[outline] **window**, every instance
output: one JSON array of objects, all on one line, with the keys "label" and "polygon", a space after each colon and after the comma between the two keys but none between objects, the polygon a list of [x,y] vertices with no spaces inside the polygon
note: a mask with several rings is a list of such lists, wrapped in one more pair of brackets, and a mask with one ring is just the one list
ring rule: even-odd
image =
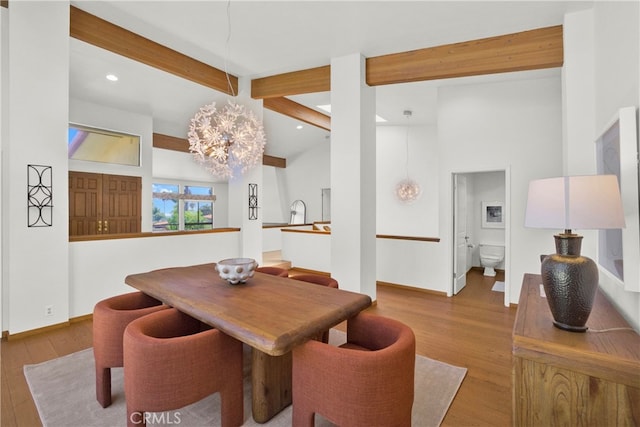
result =
[{"label": "window", "polygon": [[140,166],[140,136],[132,135],[112,131],[93,128],[74,124],[70,124],[68,130],[68,159],[80,160],[132,166]]},{"label": "window", "polygon": [[153,231],[198,230],[213,229],[213,203],[215,199],[212,186],[205,186],[172,184],[154,183],[152,187],[153,195]]},{"label": "window", "polygon": [[[184,191],[185,198],[184,201],[184,218],[185,230],[192,230],[213,229],[213,200],[210,199],[213,196],[211,187],[185,186]],[[209,196],[205,199],[197,199],[192,196]]]}]

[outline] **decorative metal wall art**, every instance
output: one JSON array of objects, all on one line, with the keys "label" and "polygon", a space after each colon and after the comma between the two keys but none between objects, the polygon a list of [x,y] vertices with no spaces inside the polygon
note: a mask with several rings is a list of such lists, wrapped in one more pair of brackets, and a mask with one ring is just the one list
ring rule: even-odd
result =
[{"label": "decorative metal wall art", "polygon": [[258,188],[258,184],[253,184],[249,183],[249,195],[248,199],[249,215],[248,214],[249,220],[258,220],[258,198],[257,194]]},{"label": "decorative metal wall art", "polygon": [[39,165],[27,165],[27,183],[28,189],[27,193],[28,203],[28,227],[48,227],[52,226],[52,212],[53,208],[52,187],[52,167]]}]

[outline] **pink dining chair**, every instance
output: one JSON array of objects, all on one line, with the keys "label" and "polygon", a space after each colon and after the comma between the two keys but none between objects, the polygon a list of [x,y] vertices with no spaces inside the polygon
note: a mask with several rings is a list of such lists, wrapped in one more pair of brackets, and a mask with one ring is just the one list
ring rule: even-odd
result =
[{"label": "pink dining chair", "polygon": [[271,275],[274,275],[280,277],[288,277],[288,270],[282,268],[271,266],[266,266],[262,267],[256,267],[255,271]]},{"label": "pink dining chair", "polygon": [[244,422],[243,405],[243,350],[242,343],[217,329],[212,328],[174,308],[170,308],[135,320],[128,325],[124,334],[124,379],[128,427],[144,424],[145,412],[160,412],[178,409],[198,401],[216,392],[220,392],[221,408],[221,427],[239,427]]},{"label": "pink dining chair", "polygon": [[299,274],[297,275],[291,276],[292,279],[320,285],[325,286],[332,288],[338,288],[338,281],[328,276],[321,275],[317,274]]},{"label": "pink dining chair", "polygon": [[[315,274],[298,274],[300,275],[291,276],[291,278],[297,280],[318,285],[325,286],[332,288],[338,288],[338,281],[328,276],[321,275]],[[317,339],[324,343],[328,343],[329,337],[329,330],[325,330],[327,331],[322,331]]]},{"label": "pink dining chair", "polygon": [[95,305],[93,313],[93,349],[95,361],[96,383],[96,398],[102,407],[108,407],[112,404],[111,385],[111,367],[123,367],[123,336],[126,326],[133,320],[156,311],[168,308],[159,301],[141,292],[134,292],[103,299]]},{"label": "pink dining chair", "polygon": [[410,427],[414,392],[415,358],[415,336],[410,327],[396,320],[366,313],[361,313],[347,322],[347,342],[338,347],[311,340],[293,349],[293,380],[292,389],[293,411],[292,425],[298,427],[310,427],[314,425],[315,414],[321,415],[336,425],[354,427],[385,426]]}]

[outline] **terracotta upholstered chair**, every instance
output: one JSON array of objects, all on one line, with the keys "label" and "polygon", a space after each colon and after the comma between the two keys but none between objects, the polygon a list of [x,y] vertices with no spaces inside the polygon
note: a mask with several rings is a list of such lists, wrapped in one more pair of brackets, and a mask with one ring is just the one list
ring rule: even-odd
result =
[{"label": "terracotta upholstered chair", "polygon": [[[306,282],[329,287],[338,289],[338,281],[328,276],[313,274],[300,274],[290,277],[293,279]],[[320,336],[316,339],[324,343],[328,343],[329,337],[329,330],[327,330],[322,332]]]},{"label": "terracotta upholstered chair", "polygon": [[130,323],[124,333],[124,377],[128,427],[139,426],[144,421],[144,412],[160,412],[174,410],[196,402],[216,392],[220,392],[221,406],[221,423],[216,425],[227,427],[243,425],[243,350],[241,342],[175,309],[171,308],[138,319]]},{"label": "terracotta upholstered chair", "polygon": [[415,336],[409,327],[395,320],[370,314],[361,313],[347,323],[347,343],[337,347],[311,340],[293,349],[293,414],[292,425],[299,427],[314,425],[315,412],[337,425],[354,427],[363,426],[411,426],[411,416],[414,397]]},{"label": "terracotta upholstered chair", "polygon": [[281,277],[288,277],[288,270],[282,268],[270,266],[266,266],[264,267],[259,267],[255,269],[255,271],[271,275],[273,275]]},{"label": "terracotta upholstered chair", "polygon": [[123,367],[123,334],[126,327],[130,322],[144,315],[167,308],[159,301],[141,292],[132,292],[102,300],[95,305],[93,313],[93,345],[96,374],[96,398],[103,408],[112,404],[111,387],[111,367]]},{"label": "terracotta upholstered chair", "polygon": [[338,288],[338,281],[328,276],[321,275],[315,274],[298,274],[300,275],[291,276],[292,279],[298,280],[325,286],[333,288]]}]

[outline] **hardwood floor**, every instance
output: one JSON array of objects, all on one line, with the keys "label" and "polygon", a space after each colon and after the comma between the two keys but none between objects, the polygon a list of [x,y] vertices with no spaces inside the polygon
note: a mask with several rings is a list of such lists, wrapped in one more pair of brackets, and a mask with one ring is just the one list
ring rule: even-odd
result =
[{"label": "hardwood floor", "polygon": [[[443,422],[442,426],[511,426],[511,334],[516,311],[515,307],[507,308],[503,305],[503,293],[490,291],[495,279],[482,276],[482,271],[472,270],[468,275],[466,288],[453,298],[420,291],[390,286],[379,285],[377,291],[377,304],[369,311],[401,320],[412,327],[417,337],[417,353],[450,364],[467,368],[468,372]],[[23,374],[23,365],[42,362],[87,348],[92,345],[91,320],[85,320],[50,332],[2,342],[0,354],[1,360],[1,426],[31,427],[41,425],[38,415]],[[496,280],[504,280],[499,273]]]}]

